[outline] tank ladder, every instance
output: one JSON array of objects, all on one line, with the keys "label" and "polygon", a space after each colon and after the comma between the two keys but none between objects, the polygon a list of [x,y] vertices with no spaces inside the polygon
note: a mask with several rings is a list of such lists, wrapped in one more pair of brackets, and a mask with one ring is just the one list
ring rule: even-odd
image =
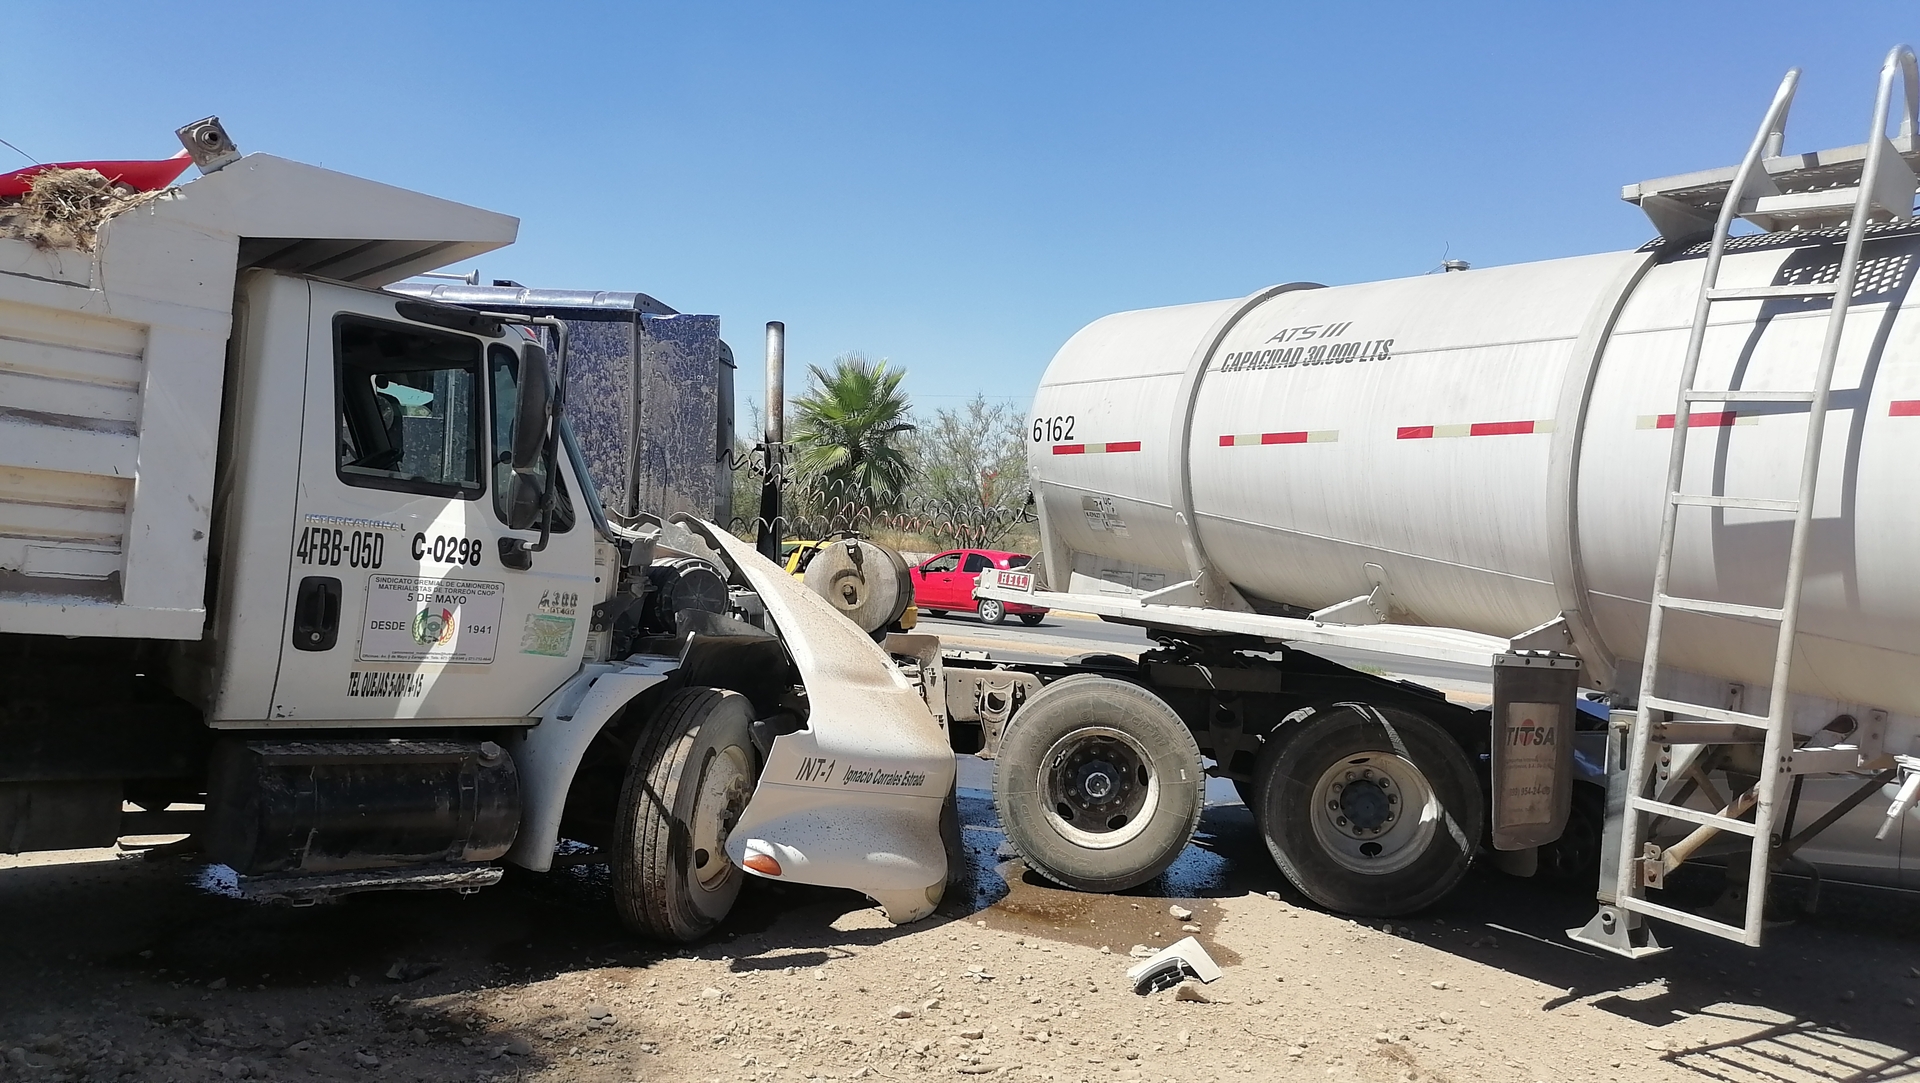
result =
[{"label": "tank ladder", "polygon": [[[1789,709],[1793,654],[1830,392],[1869,221],[1912,218],[1917,179],[1905,156],[1913,153],[1920,89],[1913,50],[1903,46],[1891,51],[1880,74],[1873,126],[1865,146],[1781,160],[1785,122],[1801,73],[1795,68],[1783,80],[1745,157],[1717,195],[1698,183],[1710,175],[1675,178],[1674,197],[1659,192],[1660,181],[1638,187],[1641,205],[1657,220],[1718,209],[1679,381],[1638,707],[1627,748],[1627,786],[1613,878],[1614,905],[1602,910],[1575,938],[1633,958],[1663,950],[1643,921],[1651,917],[1751,946],[1760,945],[1769,874],[1780,846],[1776,805],[1783,783],[1794,775],[1857,772],[1878,748],[1869,749],[1865,731],[1857,747],[1796,751]],[[1765,499],[1683,491],[1690,413],[1701,404],[1808,404],[1808,417],[1795,499]],[[1827,323],[1816,369],[1807,390],[1758,391],[1697,388],[1696,381],[1710,315],[1717,304],[1761,300],[1828,299]],[[1670,588],[1678,519],[1682,508],[1750,509],[1794,516],[1780,606],[1768,607],[1676,595]],[[1674,611],[1768,625],[1776,632],[1766,714],[1658,696],[1668,615]],[[1766,229],[1847,227],[1840,266],[1833,283],[1723,288],[1718,280],[1734,219],[1744,218]],[[1722,832],[1748,839],[1743,921],[1735,925],[1650,900],[1646,893]],[[1724,748],[1763,745],[1757,782],[1743,793],[1720,794],[1707,777]],[[1898,144],[1885,137],[1896,74],[1904,76],[1905,108]],[[1656,820],[1678,821],[1695,827],[1685,838],[1663,848],[1648,841]],[[1648,793],[1657,756],[1672,756],[1656,796]],[[1700,794],[1718,811],[1706,811],[1683,802]]]}]

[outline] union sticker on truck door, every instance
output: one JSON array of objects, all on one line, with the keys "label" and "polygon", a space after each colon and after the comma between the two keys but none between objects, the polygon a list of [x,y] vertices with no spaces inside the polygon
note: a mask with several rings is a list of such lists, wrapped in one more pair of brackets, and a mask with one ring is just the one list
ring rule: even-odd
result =
[{"label": "union sticker on truck door", "polygon": [[503,600],[503,583],[373,574],[369,582],[368,601],[359,657],[363,660],[422,661],[461,663],[489,663],[494,660]]},{"label": "union sticker on truck door", "polygon": [[575,623],[575,618],[536,613],[527,616],[522,632],[520,646],[521,653],[559,657],[565,657],[569,654]]}]

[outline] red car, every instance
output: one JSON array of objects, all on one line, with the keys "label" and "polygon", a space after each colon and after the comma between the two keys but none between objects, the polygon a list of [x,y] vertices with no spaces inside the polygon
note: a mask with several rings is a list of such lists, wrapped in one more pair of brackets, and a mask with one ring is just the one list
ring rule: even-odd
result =
[{"label": "red car", "polygon": [[1028,626],[1038,625],[1047,612],[1045,608],[989,599],[975,599],[973,593],[978,583],[979,573],[990,568],[1013,569],[1027,565],[1031,559],[1030,555],[984,549],[957,549],[941,553],[910,569],[914,587],[915,604],[922,613],[938,617],[949,611],[976,611],[985,624],[999,624],[1011,613]]}]

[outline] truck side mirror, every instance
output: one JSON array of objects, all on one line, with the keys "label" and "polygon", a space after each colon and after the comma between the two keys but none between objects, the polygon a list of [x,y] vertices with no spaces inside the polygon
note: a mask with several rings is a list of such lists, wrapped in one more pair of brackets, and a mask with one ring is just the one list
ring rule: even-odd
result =
[{"label": "truck side mirror", "polygon": [[546,490],[540,471],[548,442],[553,393],[546,351],[537,344],[527,343],[523,349],[519,366],[512,446],[509,450],[505,517],[507,528],[514,530],[531,529],[539,524],[544,509]]},{"label": "truck side mirror", "polygon": [[515,475],[531,473],[538,469],[547,444],[553,395],[553,389],[546,350],[537,344],[527,343],[523,349],[517,381],[517,405],[510,464]]},{"label": "truck side mirror", "polygon": [[544,490],[537,476],[516,471],[509,475],[504,519],[509,530],[529,530],[538,526],[542,515]]}]

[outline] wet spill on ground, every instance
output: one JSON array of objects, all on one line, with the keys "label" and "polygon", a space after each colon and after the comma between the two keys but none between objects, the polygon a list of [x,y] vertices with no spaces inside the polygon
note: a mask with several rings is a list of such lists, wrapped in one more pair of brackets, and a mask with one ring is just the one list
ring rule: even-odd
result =
[{"label": "wet spill on ground", "polygon": [[[1127,892],[1109,895],[1068,890],[1029,870],[1007,847],[989,793],[963,788],[958,796],[967,869],[943,910],[954,916],[970,916],[992,928],[1036,938],[1109,949],[1123,957],[1135,944],[1161,949],[1188,935],[1196,937],[1220,965],[1236,964],[1240,958],[1213,939],[1221,915],[1214,899],[1251,890],[1237,873],[1241,836],[1251,831],[1251,818],[1239,807],[1208,809],[1194,842],[1164,875]],[[1168,910],[1175,904],[1193,912],[1189,919],[1175,919]],[[1182,930],[1186,923],[1201,926],[1197,933]]]}]

